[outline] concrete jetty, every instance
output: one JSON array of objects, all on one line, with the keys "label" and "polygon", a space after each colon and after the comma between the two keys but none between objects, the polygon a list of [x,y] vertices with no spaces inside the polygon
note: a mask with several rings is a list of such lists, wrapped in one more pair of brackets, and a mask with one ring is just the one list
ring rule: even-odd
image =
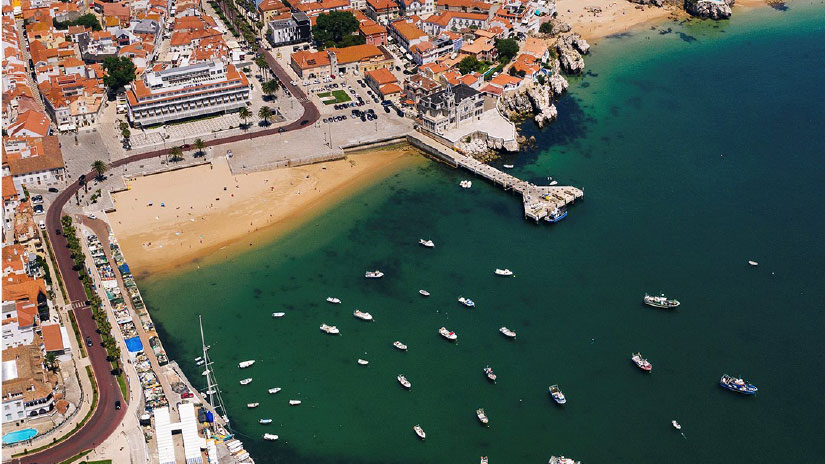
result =
[{"label": "concrete jetty", "polygon": [[460,167],[503,187],[505,191],[510,190],[521,194],[523,203],[525,217],[532,219],[537,222],[548,217],[554,210],[562,208],[583,197],[583,190],[570,186],[539,186],[515,177],[470,157],[461,154],[449,148],[430,137],[418,132],[407,135],[408,142],[423,151],[456,167]]}]

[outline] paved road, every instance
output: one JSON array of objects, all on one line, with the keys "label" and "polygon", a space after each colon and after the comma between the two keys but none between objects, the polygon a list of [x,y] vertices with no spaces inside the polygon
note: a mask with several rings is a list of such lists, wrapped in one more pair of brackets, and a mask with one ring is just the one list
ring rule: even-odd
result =
[{"label": "paved road", "polygon": [[[113,433],[122,421],[126,409],[116,410],[114,402],[123,399],[115,377],[110,372],[112,367],[106,360],[106,353],[101,344],[101,337],[97,332],[91,309],[85,304],[86,296],[81,282],[72,268],[74,264],[64,234],[56,232],[62,230],[61,219],[64,207],[80,188],[79,182],[75,181],[59,194],[47,212],[46,221],[48,235],[52,245],[60,272],[62,276],[83,337],[91,337],[95,345],[88,350],[99,392],[99,403],[91,418],[75,435],[54,447],[18,460],[22,464],[49,463],[61,462],[101,443]],[[304,114],[297,120],[288,124],[250,133],[220,138],[205,142],[205,146],[214,146],[251,139],[312,126],[320,116],[317,108],[300,89],[290,83],[290,77],[267,51],[266,58],[275,74],[304,108]],[[111,163],[110,169],[155,157],[167,155],[171,149],[162,149],[129,156]],[[91,179],[97,174],[91,170],[85,177]]]}]

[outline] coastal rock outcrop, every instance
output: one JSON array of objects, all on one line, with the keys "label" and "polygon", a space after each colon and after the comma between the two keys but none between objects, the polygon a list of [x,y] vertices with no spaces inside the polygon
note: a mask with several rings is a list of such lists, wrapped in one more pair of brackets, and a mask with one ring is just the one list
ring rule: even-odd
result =
[{"label": "coastal rock outcrop", "polygon": [[567,73],[578,74],[582,72],[584,68],[584,61],[581,55],[589,53],[589,44],[577,34],[572,34],[559,38],[556,43],[556,49],[562,69]]},{"label": "coastal rock outcrop", "polygon": [[685,9],[690,15],[717,20],[722,19],[728,19],[732,14],[732,10],[731,8],[734,4],[735,0],[685,0]]},{"label": "coastal rock outcrop", "polygon": [[518,144],[514,139],[507,142],[499,138],[493,137],[481,132],[476,132],[455,143],[454,148],[458,151],[464,154],[484,162],[497,157],[497,153],[503,151],[518,151]]},{"label": "coastal rock outcrop", "polygon": [[557,109],[553,103],[554,98],[565,92],[568,86],[567,80],[559,74],[554,74],[543,84],[536,82],[530,82],[518,89],[505,92],[499,101],[499,111],[513,121],[532,115],[535,122],[541,127],[546,123],[555,119],[558,115]]}]

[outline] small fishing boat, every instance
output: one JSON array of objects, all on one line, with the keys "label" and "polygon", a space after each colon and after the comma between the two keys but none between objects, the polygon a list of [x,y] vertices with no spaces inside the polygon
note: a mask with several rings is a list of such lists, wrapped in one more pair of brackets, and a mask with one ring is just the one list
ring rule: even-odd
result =
[{"label": "small fishing boat", "polygon": [[373,317],[370,313],[366,312],[361,312],[360,310],[356,309],[353,313],[354,317],[364,320],[368,321],[372,321]]},{"label": "small fishing boat", "polygon": [[484,456],[480,458],[480,464],[488,464],[488,457]]},{"label": "small fishing boat", "polygon": [[330,326],[324,323],[320,326],[320,330],[328,334],[338,334],[340,333],[339,329],[335,326]]},{"label": "small fishing boat", "polygon": [[487,366],[482,370],[490,381],[495,382],[497,378],[496,374],[494,373],[492,368],[489,366]]},{"label": "small fishing boat", "polygon": [[302,403],[301,400],[290,400],[289,403],[289,405],[295,406],[296,405],[300,405]]},{"label": "small fishing boat", "polygon": [[555,207],[545,218],[545,220],[550,223],[556,223],[566,218],[568,213],[566,208],[561,208]]},{"label": "small fishing boat", "polygon": [[511,169],[515,166],[511,164],[504,164],[503,167],[507,169]]},{"label": "small fishing boat", "polygon": [[255,360],[249,360],[241,362],[238,365],[239,368],[244,369],[242,368],[247,368],[254,364],[255,362]]},{"label": "small fishing boat", "polygon": [[264,439],[267,440],[271,441],[275,441],[279,439],[279,436],[275,434],[265,433],[263,436]]},{"label": "small fishing boat", "polygon": [[420,291],[419,289],[419,294],[426,297],[430,296],[430,294],[427,290],[421,289]]},{"label": "small fishing boat", "polygon": [[455,341],[457,338],[457,334],[456,336],[455,332],[450,331],[444,327],[439,328],[439,334],[446,339],[451,341]]},{"label": "small fishing boat", "polygon": [[196,363],[199,362],[203,361],[203,358],[199,356],[200,357],[196,357],[194,360]]},{"label": "small fishing boat", "polygon": [[742,378],[738,378],[734,377],[725,374],[721,377],[720,384],[721,386],[729,390],[739,393],[750,395],[754,394],[758,391],[757,387],[751,384],[746,383]]},{"label": "small fishing boat", "polygon": [[359,358],[357,361],[358,364],[361,365],[368,365],[369,363],[369,361],[362,359]]},{"label": "small fishing boat", "polygon": [[558,181],[554,180],[552,181],[551,181],[549,185],[552,186],[558,185]]},{"label": "small fishing boat", "polygon": [[485,413],[484,409],[483,408],[479,408],[476,412],[478,418],[481,422],[483,424],[488,424],[489,420]]},{"label": "small fishing boat", "polygon": [[205,361],[201,359],[202,360],[196,361],[196,365],[198,366],[202,366],[205,362]]},{"label": "small fishing boat", "polygon": [[273,314],[272,312],[272,317],[275,318],[280,318],[284,316],[285,314],[285,312],[274,312]]},{"label": "small fishing boat", "polygon": [[247,385],[252,382],[252,378],[246,378],[242,380],[240,380],[240,384],[243,385]]},{"label": "small fishing boat", "polygon": [[751,260],[749,260],[748,263],[751,266],[758,266],[758,262]]},{"label": "small fishing boat", "polygon": [[498,268],[493,272],[497,275],[502,276],[512,276],[513,274],[513,272],[508,269],[498,269]]},{"label": "small fishing boat", "polygon": [[513,331],[506,327],[501,327],[499,330],[502,334],[509,338],[513,338],[514,340],[516,337],[516,332]]},{"label": "small fishing boat", "polygon": [[247,407],[251,409],[259,406],[259,403],[255,402],[253,403],[249,403],[248,402]]},{"label": "small fishing boat", "polygon": [[209,371],[211,370],[207,369],[202,372],[202,376],[206,376],[211,372]]},{"label": "small fishing boat", "polygon": [[281,391],[283,389],[279,387],[276,387],[268,389],[268,393],[271,394],[275,394]]},{"label": "small fishing boat", "polygon": [[637,352],[637,353],[632,354],[631,359],[636,366],[643,370],[647,372],[651,372],[652,368],[652,364],[646,359],[642,357],[641,353]]},{"label": "small fishing boat", "polygon": [[399,374],[397,377],[398,382],[404,387],[404,388],[409,389],[411,388],[411,384],[408,380],[403,374]]},{"label": "small fishing boat", "polygon": [[468,307],[473,307],[476,305],[475,304],[471,299],[462,297],[459,297],[458,300],[460,303]]},{"label": "small fishing boat", "polygon": [[656,296],[645,294],[643,301],[646,305],[659,308],[669,309],[678,307],[681,303],[677,300],[673,299],[669,299],[663,294]]},{"label": "small fishing boat", "polygon": [[419,425],[415,425],[414,428],[414,430],[417,436],[422,440],[426,438],[426,434],[423,430]]},{"label": "small fishing boat", "polygon": [[214,389],[209,389],[204,392],[205,395],[212,395],[216,393],[217,391]]},{"label": "small fishing boat", "polygon": [[377,271],[367,271],[365,274],[365,278],[368,278],[375,279],[381,278],[385,275],[379,270],[375,270]]},{"label": "small fishing boat", "polygon": [[563,393],[557,385],[553,385],[549,387],[549,392],[554,400],[557,404],[562,405],[566,403],[566,399]]},{"label": "small fishing boat", "polygon": [[405,351],[407,350],[407,345],[406,345],[399,341],[392,342],[394,347],[400,350]]},{"label": "small fishing boat", "polygon": [[341,300],[337,298],[333,297],[327,297],[326,300],[327,302],[335,304],[340,304],[341,302]]},{"label": "small fishing boat", "polygon": [[682,426],[675,420],[672,420],[672,426],[677,430],[681,430]]},{"label": "small fishing boat", "polygon": [[419,239],[419,244],[423,246],[428,248],[432,248],[435,246],[433,241],[431,240]]},{"label": "small fishing boat", "polygon": [[459,184],[461,188],[468,189],[472,187],[472,182],[469,180],[462,180]]},{"label": "small fishing boat", "polygon": [[576,461],[573,459],[562,456],[557,457],[555,456],[551,456],[551,457],[548,464],[580,464],[580,461]]},{"label": "small fishing boat", "polygon": [[260,425],[261,424],[269,424],[273,421],[270,418],[264,419],[263,418],[259,420]]}]

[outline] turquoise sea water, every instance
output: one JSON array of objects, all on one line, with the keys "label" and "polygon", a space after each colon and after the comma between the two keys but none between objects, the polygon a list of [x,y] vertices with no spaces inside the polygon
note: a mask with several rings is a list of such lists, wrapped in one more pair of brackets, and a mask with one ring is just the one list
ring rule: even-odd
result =
[{"label": "turquoise sea water", "polygon": [[[587,61],[588,75],[571,82],[570,95],[559,102],[560,120],[543,131],[526,124],[524,133],[538,137],[535,148],[499,162],[516,164],[515,174],[541,183],[548,176],[583,188],[586,196],[560,225],[536,225],[521,219],[521,200],[479,179],[468,192],[457,185],[467,174],[433,162],[404,171],[344,201],[286,237],[226,260],[139,282],[167,348],[194,382],[202,379],[192,361],[200,352],[196,315],[201,313],[232,422],[257,462],[373,463],[474,462],[486,454],[492,463],[546,462],[551,454],[566,454],[587,463],[823,462],[825,358],[825,206],[822,186],[825,162],[825,7],[794,2],[789,11],[760,10],[738,15],[729,23],[672,24],[600,41]],[[742,397],[717,386],[722,373],[741,375],[761,388],[755,397]],[[683,301],[677,312],[659,311],[640,304],[644,292],[664,292]],[[655,365],[649,376],[634,368],[628,356],[639,350]],[[552,404],[546,387],[558,383],[569,398],[563,409]],[[444,341],[436,331],[443,325],[459,334],[456,345]],[[317,329],[322,322],[339,326],[342,336],[326,336]],[[497,331],[503,324],[519,332],[516,342],[504,339]],[[377,268],[387,273],[383,280],[365,280],[362,272]],[[476,407],[485,407],[491,427],[482,427],[475,416]],[[355,307],[374,315],[372,324],[351,317]],[[498,383],[488,383],[481,370],[488,364],[496,369]],[[476,309],[465,309],[455,300],[462,295],[476,300]],[[494,277],[495,267],[512,268],[516,278]],[[404,372],[414,386],[405,392],[395,379]],[[261,441],[264,431],[281,435],[279,443]],[[423,443],[412,432],[417,423],[429,434]],[[240,372],[237,362],[257,358],[254,367]],[[433,238],[435,249],[418,247],[418,238]],[[396,338],[410,346],[405,354],[391,347]],[[684,436],[670,427],[672,418],[682,423]],[[325,303],[327,295],[342,298],[341,306]],[[273,385],[284,388],[277,396],[265,393]],[[237,381],[249,375],[255,380],[243,388]],[[286,318],[271,319],[272,311],[287,311]],[[256,423],[263,416],[275,420],[268,427]],[[417,295],[420,287],[433,293],[429,299]],[[287,406],[288,399],[304,400],[300,407]],[[244,406],[254,400],[262,405],[253,411]],[[358,357],[371,361],[366,368],[355,363]]]}]

